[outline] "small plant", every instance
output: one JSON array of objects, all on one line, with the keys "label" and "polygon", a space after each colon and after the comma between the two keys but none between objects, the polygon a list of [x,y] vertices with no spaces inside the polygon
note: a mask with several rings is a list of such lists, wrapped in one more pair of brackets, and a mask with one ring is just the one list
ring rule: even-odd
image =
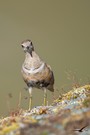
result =
[{"label": "small plant", "polygon": [[72,88],[76,88],[80,87],[80,83],[81,79],[79,80],[77,77],[75,72],[69,71],[64,72],[67,74],[67,79],[71,81],[72,81]]}]

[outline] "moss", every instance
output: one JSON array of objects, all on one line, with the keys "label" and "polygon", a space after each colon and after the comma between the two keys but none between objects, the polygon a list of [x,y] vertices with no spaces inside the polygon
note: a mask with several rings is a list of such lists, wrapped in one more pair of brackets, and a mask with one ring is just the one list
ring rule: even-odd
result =
[{"label": "moss", "polygon": [[3,134],[7,134],[14,130],[15,130],[19,127],[18,124],[14,123],[10,126],[5,126],[7,127],[3,128],[2,132]]},{"label": "moss", "polygon": [[75,94],[73,95],[73,99],[75,99],[79,97],[77,96],[79,95]]},{"label": "moss", "polygon": [[90,97],[86,98],[83,102],[83,106],[86,107],[90,107]]},{"label": "moss", "polygon": [[90,91],[90,85],[85,85],[84,87],[85,89]]},{"label": "moss", "polygon": [[45,131],[40,134],[42,135],[46,135],[50,134],[46,131]]}]

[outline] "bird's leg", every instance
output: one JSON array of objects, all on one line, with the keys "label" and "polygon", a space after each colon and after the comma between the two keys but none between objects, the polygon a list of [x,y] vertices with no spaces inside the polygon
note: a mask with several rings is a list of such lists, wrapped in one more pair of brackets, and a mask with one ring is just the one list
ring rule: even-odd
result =
[{"label": "bird's leg", "polygon": [[45,87],[44,89],[44,106],[48,105],[47,104],[47,91]]},{"label": "bird's leg", "polygon": [[32,104],[32,87],[30,87],[29,90],[30,97],[29,102],[29,112],[31,110]]}]

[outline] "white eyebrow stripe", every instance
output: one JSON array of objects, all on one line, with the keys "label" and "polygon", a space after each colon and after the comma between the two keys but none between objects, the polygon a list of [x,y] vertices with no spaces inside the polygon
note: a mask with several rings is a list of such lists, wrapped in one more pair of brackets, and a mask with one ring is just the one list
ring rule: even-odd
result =
[{"label": "white eyebrow stripe", "polygon": [[34,74],[42,71],[45,65],[45,63],[41,63],[43,64],[37,69],[33,68],[29,69],[26,69],[23,65],[22,67],[23,71],[27,74]]}]

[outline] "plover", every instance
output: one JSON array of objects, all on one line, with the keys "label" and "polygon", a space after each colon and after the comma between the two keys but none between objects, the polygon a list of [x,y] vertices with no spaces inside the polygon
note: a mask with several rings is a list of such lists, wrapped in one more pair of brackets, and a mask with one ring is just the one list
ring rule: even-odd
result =
[{"label": "plover", "polygon": [[31,40],[27,39],[28,40],[24,40],[21,44],[22,47],[25,53],[25,59],[21,70],[23,78],[28,87],[30,96],[29,109],[29,110],[31,109],[32,99],[32,89],[33,87],[41,89],[44,91],[44,105],[46,105],[47,99],[47,95],[46,91],[49,90],[52,92],[54,92],[54,77],[53,72],[50,66],[45,63],[38,55],[35,51],[34,48],[34,46]]}]

